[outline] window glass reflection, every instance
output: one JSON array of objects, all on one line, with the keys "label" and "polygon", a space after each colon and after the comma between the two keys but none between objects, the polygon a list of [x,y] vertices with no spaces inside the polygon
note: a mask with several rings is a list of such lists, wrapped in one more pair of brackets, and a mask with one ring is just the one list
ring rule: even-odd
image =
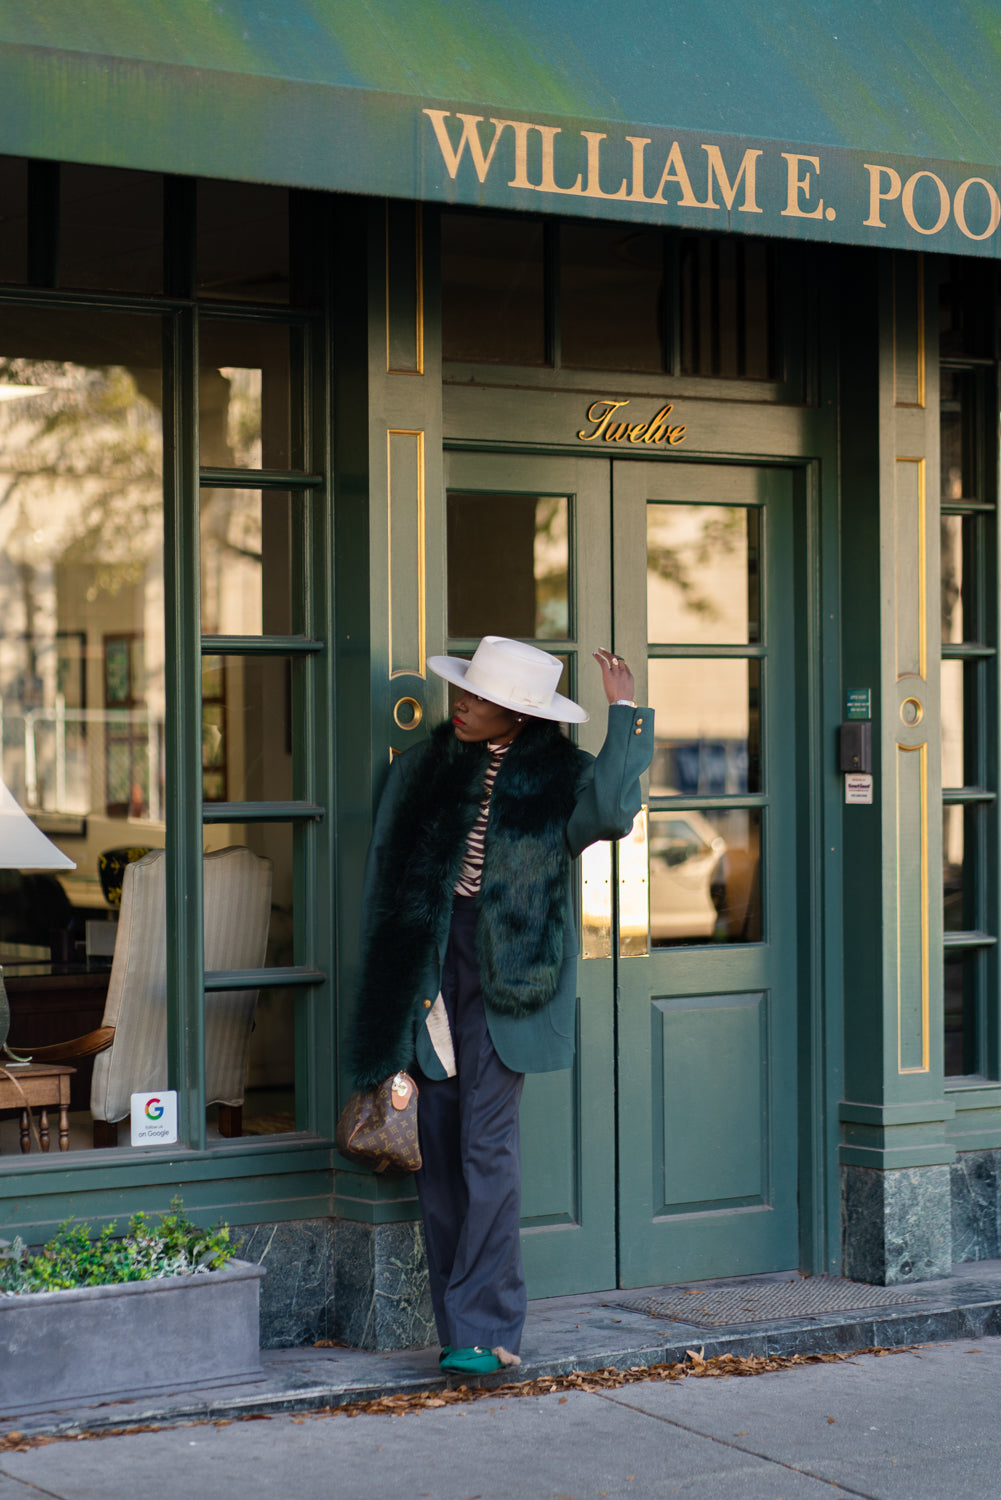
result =
[{"label": "window glass reflection", "polygon": [[[207,824],[202,832],[205,852],[239,848],[249,849],[258,859],[270,862],[271,891],[266,943],[260,967],[292,966],[293,962],[293,857],[295,832],[292,824],[280,823]],[[206,904],[204,937],[207,969],[235,966],[218,961],[220,953],[225,958],[218,940],[210,943],[210,927],[214,912]],[[264,934],[259,933],[252,940],[253,948],[259,952]],[[217,917],[222,908],[215,909]]]},{"label": "window glass reflection", "polygon": [[291,722],[294,661],[277,657],[205,655],[202,659],[202,692],[203,794],[206,801],[240,801],[283,800],[292,798]]},{"label": "window glass reflection", "polygon": [[957,788],[966,785],[964,746],[964,662],[955,660],[941,662],[941,687],[942,701],[941,722],[942,744],[942,783],[944,787]]},{"label": "window glass reflection", "polygon": [[972,824],[979,810],[958,805],[948,805],[943,808],[943,877],[944,927],[946,931],[963,931],[974,927],[973,913],[966,910],[964,878],[965,856],[965,834],[967,824]]},{"label": "window glass reflection", "polygon": [[291,506],[289,493],[205,488],[200,493],[200,540],[201,628],[204,635],[290,634],[293,629],[290,578]]},{"label": "window glass reflection", "polygon": [[977,1031],[977,996],[979,972],[986,959],[982,951],[974,950],[946,950],[944,965],[944,1071],[947,1078],[975,1074],[978,1068],[976,1043]]},{"label": "window glass reflection", "polygon": [[234,322],[217,322],[203,317],[200,326],[199,412],[201,465],[208,467],[286,469],[290,466],[290,364],[289,331],[286,327]]},{"label": "window glass reflection", "polygon": [[564,496],[449,492],[447,504],[448,586],[448,633],[452,638],[478,637],[487,632],[515,637],[557,639],[569,636],[569,584],[568,499]]},{"label": "window glass reflection", "polygon": [[648,640],[664,644],[733,644],[756,643],[760,640],[759,604],[760,514],[756,509],[722,506],[651,503],[647,508],[647,590]]},{"label": "window glass reflection", "polygon": [[[241,1138],[278,1135],[296,1130],[294,1060],[295,1037],[294,1018],[294,992],[287,988],[266,987],[256,992],[246,1082],[238,1133]],[[214,1103],[206,1110],[207,1139],[215,1140],[234,1135],[233,1109]],[[210,1014],[219,997],[211,994],[207,999]]]},{"label": "window glass reflection", "polygon": [[[165,682],[159,320],[120,315],[9,309],[0,314],[0,603],[0,726],[3,778],[22,805],[78,865],[76,870],[45,879],[49,897],[37,903],[29,937],[22,923],[20,940],[42,945],[73,957],[85,941],[85,922],[106,919],[111,911],[101,884],[99,860],[108,849],[162,846],[164,839],[164,738]],[[1,923],[6,940],[18,941],[17,921]],[[17,892],[7,892],[16,910]]]},{"label": "window glass reflection", "polygon": [[650,704],[656,711],[656,739],[651,775],[651,794],[716,795],[760,792],[760,664],[755,660],[683,658],[648,662]]},{"label": "window glass reflection", "polygon": [[761,888],[761,813],[755,809],[663,809],[650,814],[650,941],[655,948],[683,944],[759,942],[762,935]]},{"label": "window glass reflection", "polygon": [[976,475],[974,471],[976,401],[976,377],[973,372],[944,369],[941,373],[940,398],[940,449],[941,501],[945,504],[978,498]]},{"label": "window glass reflection", "polygon": [[964,638],[963,581],[964,571],[964,518],[957,515],[943,515],[941,519],[941,592],[942,643],[961,643]]}]

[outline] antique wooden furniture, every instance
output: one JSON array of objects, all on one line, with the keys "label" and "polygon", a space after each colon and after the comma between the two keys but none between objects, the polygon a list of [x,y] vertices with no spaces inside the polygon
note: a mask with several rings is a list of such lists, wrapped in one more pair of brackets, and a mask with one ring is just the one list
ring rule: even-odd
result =
[{"label": "antique wooden furniture", "polygon": [[[130,1116],[132,1093],[167,1088],[166,969],[166,851],[156,849],[125,869],[119,929],[101,1026],[68,1042],[34,1050],[35,1061],[69,1061],[94,1056],[90,1100],[95,1146],[116,1145],[118,1122]],[[206,971],[249,970],[264,966],[270,917],[272,863],[243,847],[235,846],[205,854],[203,865],[205,939],[204,956]],[[220,1128],[225,1135],[241,1134],[242,1108],[257,989],[209,992],[205,998],[206,1103],[220,1103]]]},{"label": "antique wooden furniture", "polygon": [[[16,963],[5,965],[5,978],[11,1014],[10,1043],[15,1052],[39,1061],[37,1050],[56,1047],[100,1027],[106,1002],[111,963],[82,964]],[[92,1057],[73,1058],[76,1070],[71,1080],[70,1110],[89,1110],[92,1066]]]},{"label": "antique wooden furniture", "polygon": [[50,1146],[48,1107],[55,1104],[59,1112],[59,1150],[66,1151],[69,1146],[69,1123],[70,1085],[75,1069],[69,1066],[36,1064],[26,1065],[8,1064],[0,1069],[0,1110],[20,1109],[20,1146],[23,1154],[31,1151],[31,1130],[29,1108],[38,1108],[38,1127],[41,1150],[48,1153]]}]

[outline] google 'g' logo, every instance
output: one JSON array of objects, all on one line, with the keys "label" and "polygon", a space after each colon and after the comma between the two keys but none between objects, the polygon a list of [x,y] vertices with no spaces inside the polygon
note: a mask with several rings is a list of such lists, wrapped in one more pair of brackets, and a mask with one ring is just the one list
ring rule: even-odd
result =
[{"label": "google 'g' logo", "polygon": [[160,1119],[164,1113],[164,1107],[159,1098],[152,1097],[146,1101],[145,1110],[146,1117],[150,1120],[155,1121]]}]

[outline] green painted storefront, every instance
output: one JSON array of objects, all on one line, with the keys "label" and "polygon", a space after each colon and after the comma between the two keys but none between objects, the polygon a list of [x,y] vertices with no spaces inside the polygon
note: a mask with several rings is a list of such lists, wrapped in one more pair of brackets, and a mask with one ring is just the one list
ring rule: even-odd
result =
[{"label": "green painted storefront", "polygon": [[[73,755],[102,781],[87,808],[73,778],[46,783],[44,731],[29,763],[5,722],[3,775],[82,869],[102,839],[166,846],[169,1081],[179,1092],[180,1146],[95,1150],[83,1133],[60,1155],[0,1154],[0,1226],[39,1240],[69,1214],[100,1221],[182,1197],[195,1214],[245,1225],[248,1252],[269,1264],[265,1337],[278,1344],[327,1336],[382,1347],[430,1338],[413,1189],[348,1168],[332,1147],[357,946],[359,885],[372,806],[391,754],[417,741],[447,705],[425,659],[493,630],[533,640],[566,659],[565,687],[592,710],[579,741],[596,749],[603,729],[589,652],[607,642],[641,668],[638,694],[657,708],[657,751],[633,837],[582,861],[578,1057],[571,1073],[531,1077],[523,1101],[525,1257],[533,1296],[798,1268],[878,1282],[917,1281],[1001,1252],[1001,989],[998,977],[998,327],[999,142],[976,105],[998,53],[990,26],[964,7],[944,41],[923,5],[871,8],[845,38],[814,8],[719,6],[717,43],[678,19],[661,70],[584,6],[434,9],[368,3],[348,18],[338,5],[149,7],[140,28],[127,10],[9,7],[0,23],[0,411],[39,412],[37,429],[0,419],[0,591],[11,589],[0,689],[16,729],[28,720],[23,641],[31,636],[34,726],[48,711],[45,647],[83,653]],[[279,889],[266,968],[203,978],[202,849],[236,841],[272,858]],[[242,1137],[224,1135],[206,1099],[206,1006],[233,987],[261,991]],[[872,785],[841,770],[838,726],[869,708]],[[117,521],[140,495],[153,545],[116,552]],[[749,87],[720,102],[738,22]],[[137,769],[132,802],[111,796],[112,747]],[[105,510],[76,536],[73,497],[93,484]],[[111,369],[129,389],[120,418],[101,403]],[[114,698],[112,664],[129,659],[134,696]],[[145,422],[154,458],[121,446]],[[46,505],[61,540],[45,552]]]}]

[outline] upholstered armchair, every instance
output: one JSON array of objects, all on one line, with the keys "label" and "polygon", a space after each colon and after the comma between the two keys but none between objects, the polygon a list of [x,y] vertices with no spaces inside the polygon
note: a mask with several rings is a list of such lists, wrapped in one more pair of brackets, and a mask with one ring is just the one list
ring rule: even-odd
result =
[{"label": "upholstered armchair", "polygon": [[[91,1100],[95,1146],[116,1144],[118,1123],[130,1115],[132,1093],[167,1088],[165,851],[154,850],[125,869],[117,938],[101,1028],[72,1041],[32,1050],[34,1061],[66,1062],[94,1055]],[[271,904],[272,863],[241,846],[206,853],[203,862],[204,920],[204,959],[206,971],[255,969],[265,964]],[[218,1103],[220,1133],[239,1136],[257,990],[209,992],[205,997],[206,1104]]]}]

